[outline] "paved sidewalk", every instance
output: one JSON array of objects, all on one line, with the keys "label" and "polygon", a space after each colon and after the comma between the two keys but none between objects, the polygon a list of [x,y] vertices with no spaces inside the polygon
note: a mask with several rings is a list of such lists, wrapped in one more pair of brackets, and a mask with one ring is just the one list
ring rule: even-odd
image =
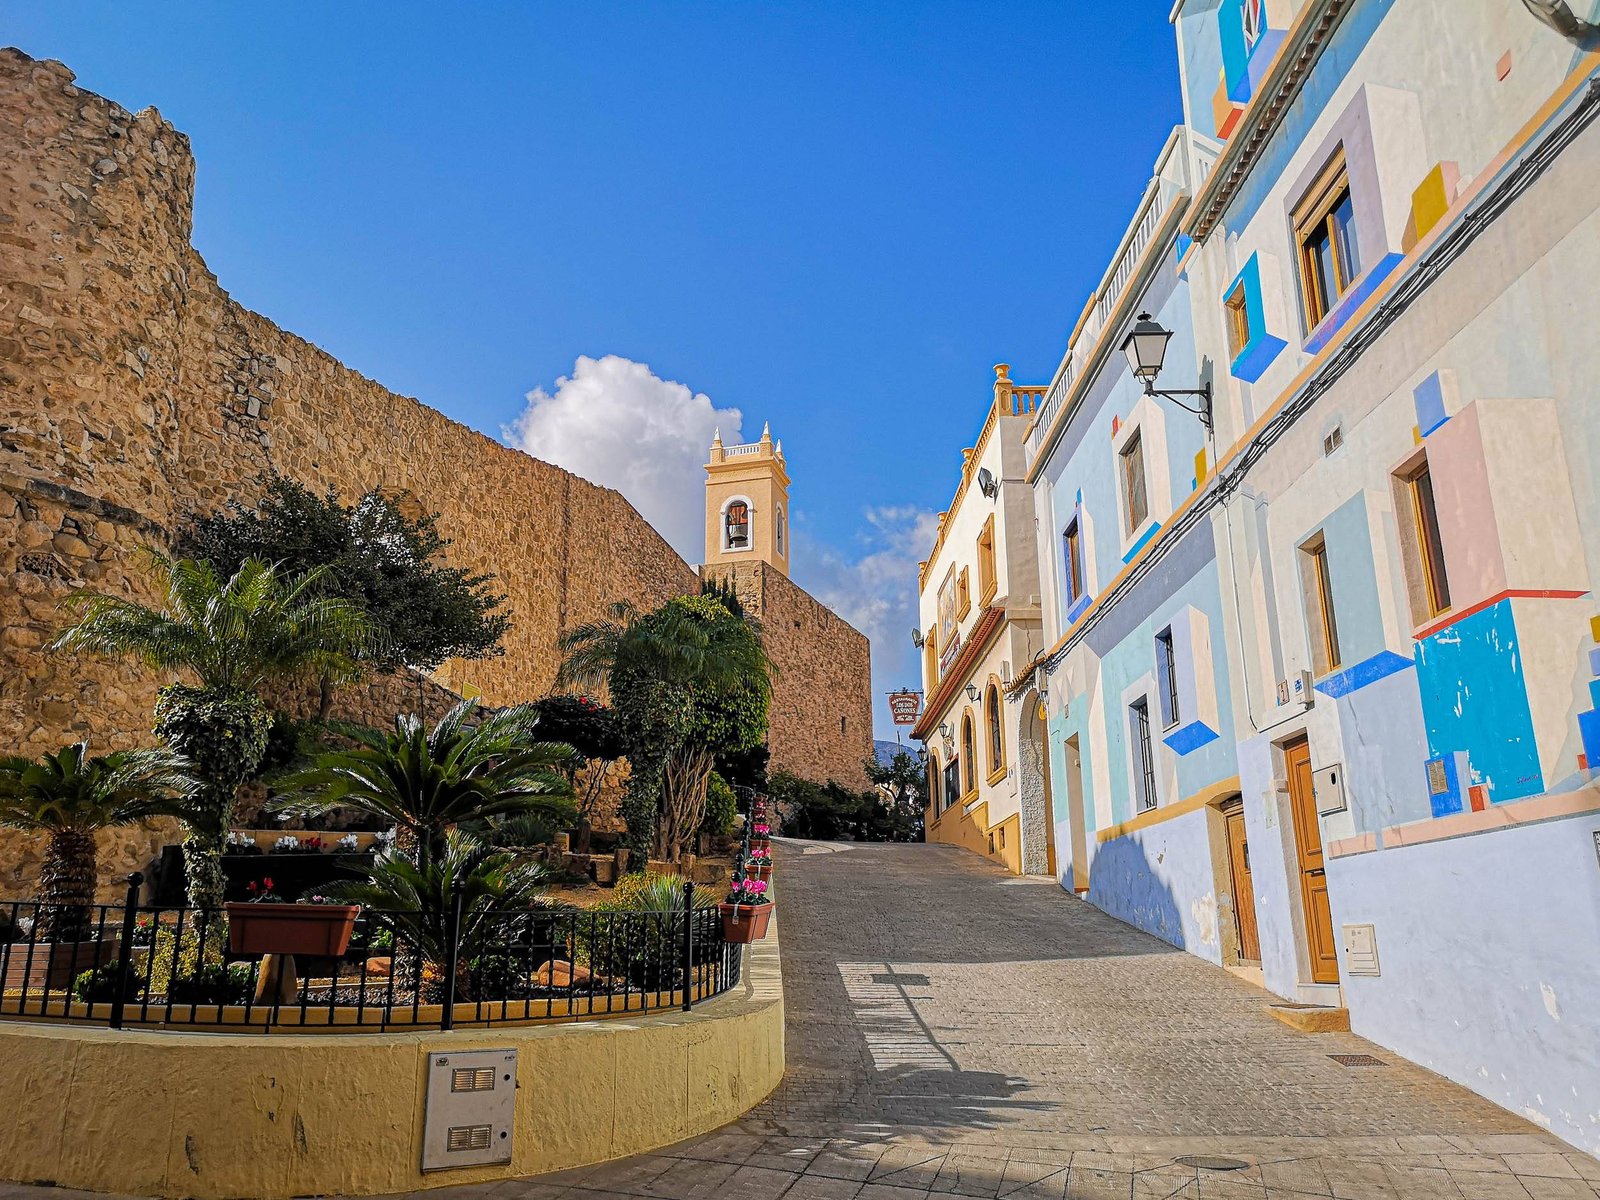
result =
[{"label": "paved sidewalk", "polygon": [[[1267,1015],[1268,994],[1103,914],[1047,882],[1014,880],[966,851],[933,846],[777,844],[787,1019],[789,1074],[772,1098],[734,1126],[652,1155],[477,1191],[478,1196],[597,1200],[610,1196],[730,1200],[920,1200],[947,1195],[1046,1200],[1382,1198],[1449,1197],[1459,1200],[1539,1200],[1600,1195],[1600,1165],[1520,1118],[1355,1036],[1298,1034]],[[1184,1154],[1242,1159],[1238,1170],[1210,1170],[1174,1162]],[[1343,1066],[1333,1054],[1371,1054],[1383,1066]]]},{"label": "paved sidewalk", "polygon": [[[788,1075],[776,1093],[739,1123],[653,1154],[528,1180],[414,1193],[435,1200],[599,1200],[620,1196],[673,1200],[936,1200],[947,1195],[1025,1200],[1257,1200],[1431,1198],[1462,1200],[1596,1200],[1600,1165],[1510,1113],[1353,1035],[1300,1035],[1266,1015],[1267,994],[1108,917],[1048,882],[1013,880],[973,854],[945,847],[779,843],[777,858],[788,1032]],[[0,1200],[66,1200],[82,1193],[0,1186]],[[1176,1161],[1188,1155],[1234,1158],[1239,1169],[1216,1170]],[[1381,1066],[1343,1066],[1333,1054],[1370,1054]]]}]

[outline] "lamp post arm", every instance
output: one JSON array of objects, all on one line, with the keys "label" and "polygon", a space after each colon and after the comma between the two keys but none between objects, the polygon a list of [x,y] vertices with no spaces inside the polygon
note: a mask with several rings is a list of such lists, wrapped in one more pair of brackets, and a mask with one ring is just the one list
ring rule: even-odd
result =
[{"label": "lamp post arm", "polygon": [[[1212,402],[1212,388],[1208,381],[1201,388],[1165,390],[1147,386],[1147,394],[1167,399],[1184,410],[1198,416],[1203,426],[1209,431],[1213,429],[1211,416]],[[1186,404],[1178,397],[1195,397],[1200,399],[1200,403],[1196,408]]]}]

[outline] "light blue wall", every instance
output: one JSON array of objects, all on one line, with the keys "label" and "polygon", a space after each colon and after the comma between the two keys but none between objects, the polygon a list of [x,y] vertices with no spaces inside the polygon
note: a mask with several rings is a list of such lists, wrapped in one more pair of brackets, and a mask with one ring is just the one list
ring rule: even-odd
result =
[{"label": "light blue wall", "polygon": [[1208,810],[1202,809],[1103,843],[1094,850],[1089,901],[1103,910],[1176,946],[1220,965],[1221,957],[1217,925],[1217,907],[1207,828]]},{"label": "light blue wall", "polygon": [[[1041,472],[1040,483],[1049,495],[1041,510],[1048,513],[1051,526],[1048,540],[1057,606],[1055,630],[1065,630],[1070,623],[1066,605],[1063,535],[1080,496],[1092,523],[1084,555],[1094,563],[1091,592],[1103,589],[1124,566],[1119,514],[1117,469],[1112,440],[1112,420],[1126,421],[1143,393],[1120,351],[1113,351],[1103,363],[1070,427],[1063,433]],[[1169,245],[1136,309],[1148,309],[1174,335],[1169,344],[1162,382],[1175,388],[1191,387],[1196,383],[1196,346],[1191,319],[1188,281],[1176,275],[1176,246]],[[1204,443],[1203,430],[1195,418],[1172,405],[1166,405],[1168,460],[1164,467],[1147,460],[1146,471],[1166,470],[1174,504],[1193,491],[1195,456]]]},{"label": "light blue wall", "polygon": [[1346,962],[1340,965],[1353,1030],[1531,1119],[1592,1154],[1600,1152],[1600,971],[1595,964],[1595,947],[1600,945],[1600,871],[1596,870],[1595,841],[1600,815],[1593,814],[1331,860],[1327,869],[1336,925],[1371,922],[1376,928],[1380,976],[1350,976]]}]

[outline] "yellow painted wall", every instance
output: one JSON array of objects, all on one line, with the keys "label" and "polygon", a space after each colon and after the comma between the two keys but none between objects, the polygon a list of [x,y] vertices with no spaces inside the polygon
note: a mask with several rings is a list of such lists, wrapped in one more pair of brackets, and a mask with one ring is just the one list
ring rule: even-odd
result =
[{"label": "yellow painted wall", "polygon": [[[129,1194],[209,1200],[246,1196],[261,1200],[311,1194],[379,1194],[524,1176],[632,1155],[715,1129],[741,1115],[775,1088],[784,1070],[782,997],[775,922],[767,940],[748,950],[741,986],[686,1013],[555,1026],[383,1035],[211,1035],[0,1023],[0,1174],[10,1180]],[[429,1054],[475,1047],[519,1049],[513,1162],[508,1167],[477,1167],[421,1175],[422,1095]]]}]

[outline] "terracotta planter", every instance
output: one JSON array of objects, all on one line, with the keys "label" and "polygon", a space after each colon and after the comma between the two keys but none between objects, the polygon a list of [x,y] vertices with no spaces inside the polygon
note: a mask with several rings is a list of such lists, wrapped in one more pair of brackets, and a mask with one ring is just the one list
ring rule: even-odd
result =
[{"label": "terracotta planter", "polygon": [[770,860],[759,864],[752,863],[747,865],[746,876],[764,882],[770,881],[772,874],[772,865]]},{"label": "terracotta planter", "polygon": [[771,846],[770,838],[765,836],[757,837],[753,836],[750,841],[750,851],[765,850],[770,854]]},{"label": "terracotta planter", "polygon": [[317,956],[340,956],[347,950],[361,906],[293,903],[226,903],[225,908],[228,916],[230,949],[233,954],[250,955],[266,953]]},{"label": "terracotta planter", "polygon": [[771,903],[756,905],[744,905],[725,902],[719,905],[722,922],[724,940],[731,943],[750,944],[765,937],[774,907]]}]

